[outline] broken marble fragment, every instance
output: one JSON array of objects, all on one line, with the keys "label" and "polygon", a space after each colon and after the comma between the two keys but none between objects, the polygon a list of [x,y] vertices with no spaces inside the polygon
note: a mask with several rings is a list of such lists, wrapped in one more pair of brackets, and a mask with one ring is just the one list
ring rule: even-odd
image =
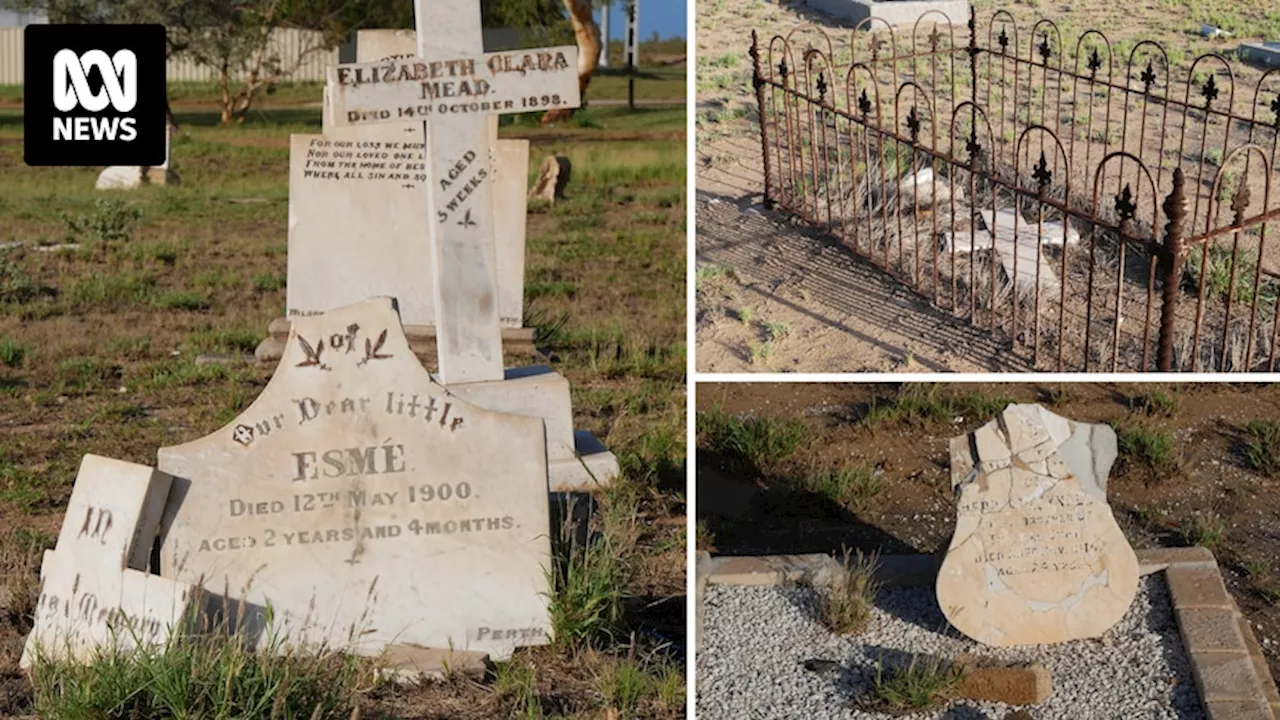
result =
[{"label": "broken marble fragment", "polygon": [[1116,434],[1107,426],[1073,422],[1037,406],[1008,405],[999,417],[971,434],[951,439],[952,482],[957,501],[956,529],[937,579],[937,600],[951,624],[974,640],[997,646],[1050,643],[1100,636],[1125,614],[1137,590],[1138,559],[1117,524],[1106,501],[1106,476],[1116,456]]}]

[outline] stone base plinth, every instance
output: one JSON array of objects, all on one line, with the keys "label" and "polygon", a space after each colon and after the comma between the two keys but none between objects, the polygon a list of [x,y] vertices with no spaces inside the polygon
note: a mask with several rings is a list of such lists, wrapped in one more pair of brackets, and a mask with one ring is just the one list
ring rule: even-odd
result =
[{"label": "stone base plinth", "polygon": [[598,489],[618,475],[619,469],[616,458],[591,432],[574,430],[569,383],[565,378],[546,366],[539,365],[506,369],[504,380],[461,384],[447,386],[451,393],[488,410],[542,418],[546,426],[550,490],[557,492],[588,491]]}]

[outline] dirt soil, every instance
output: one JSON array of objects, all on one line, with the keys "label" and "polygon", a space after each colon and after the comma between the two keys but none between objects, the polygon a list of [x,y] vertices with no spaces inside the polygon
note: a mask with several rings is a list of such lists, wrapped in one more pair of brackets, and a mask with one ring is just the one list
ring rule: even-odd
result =
[{"label": "dirt soil", "polygon": [[[891,405],[910,384],[700,383],[698,389],[697,507],[699,548],[719,554],[837,553],[846,547],[891,554],[944,552],[954,529],[954,508],[949,483],[948,439],[971,431],[991,420],[995,411],[965,411],[941,422],[889,418],[868,424],[865,419],[872,407]],[[1251,469],[1245,454],[1248,422],[1280,418],[1280,387],[1268,385],[1194,384],[1176,386],[1076,384],[956,384],[938,386],[939,397],[982,399],[955,407],[1002,407],[1008,402],[1039,402],[1059,414],[1079,421],[1129,424],[1170,432],[1174,440],[1170,463],[1159,471],[1123,450],[1111,472],[1108,494],[1116,519],[1134,547],[1184,546],[1197,537],[1196,528],[1213,527],[1220,533],[1201,533],[1199,543],[1214,551],[1230,591],[1254,627],[1274,675],[1280,676],[1280,479]],[[719,410],[729,415],[800,420],[806,430],[800,449],[788,458],[756,464],[747,470],[722,448],[710,447],[703,414]],[[880,481],[879,489],[853,504],[800,488],[795,479],[857,464],[870,469]],[[1156,393],[1173,399],[1157,413],[1143,409],[1143,398]]]},{"label": "dirt soil", "polygon": [[[850,35],[832,19],[796,3],[767,3],[762,0],[718,0],[699,5],[697,85],[697,368],[704,372],[852,372],[1015,371],[1031,369],[1027,358],[1008,352],[1009,344],[943,310],[830,237],[763,208],[763,177],[756,97],[752,86],[751,33],[757,30],[763,42],[804,23],[814,23],[827,29],[841,55]],[[1232,54],[1237,43],[1280,26],[1280,14],[1264,1],[1168,0],[1146,2],[1139,13],[1102,0],[1062,3],[989,1],[976,3],[982,23],[998,11],[1010,12],[1024,32],[1044,17],[1056,20],[1070,49],[1084,28],[1105,31],[1118,52],[1126,54],[1138,39],[1154,39],[1165,45],[1182,73],[1201,52]],[[1232,59],[1228,62],[1236,80],[1236,112],[1248,116],[1246,100],[1263,73]],[[1193,32],[1203,21],[1234,31],[1230,39],[1206,39]],[[1264,254],[1266,270],[1274,271],[1274,252]],[[1181,99],[1181,87],[1171,93]]]}]

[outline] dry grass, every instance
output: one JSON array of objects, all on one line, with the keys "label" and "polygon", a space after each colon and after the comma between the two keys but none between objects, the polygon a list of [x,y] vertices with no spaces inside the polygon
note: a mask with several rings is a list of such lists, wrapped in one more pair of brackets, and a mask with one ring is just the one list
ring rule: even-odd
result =
[{"label": "dry grass", "polygon": [[851,551],[846,548],[838,568],[828,582],[816,588],[818,595],[818,612],[821,622],[834,633],[841,635],[858,635],[865,631],[869,623],[875,596],[878,588],[874,575],[878,562],[876,553],[865,554],[861,550]]}]

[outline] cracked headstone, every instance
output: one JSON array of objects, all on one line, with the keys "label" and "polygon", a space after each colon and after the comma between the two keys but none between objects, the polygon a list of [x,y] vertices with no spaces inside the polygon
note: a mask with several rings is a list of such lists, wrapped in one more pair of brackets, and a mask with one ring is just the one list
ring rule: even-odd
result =
[{"label": "cracked headstone", "polygon": [[951,439],[952,484],[957,500],[956,530],[937,578],[937,601],[953,627],[977,641],[994,646],[1045,644],[1101,636],[1125,614],[1137,590],[1138,561],[1106,502],[1106,477],[1117,452],[1115,434],[1108,426],[1072,422],[1035,405],[1012,404],[998,418],[968,435]]},{"label": "cracked headstone", "polygon": [[1042,291],[1056,290],[1061,286],[1052,264],[1040,254],[1043,247],[1079,244],[1080,235],[1077,229],[1064,222],[1044,221],[1042,232],[1035,222],[1029,222],[1012,210],[989,211],[978,211],[983,227],[976,230],[957,230],[954,235],[943,233],[943,251],[950,251],[952,241],[958,254],[990,249],[994,244],[1005,280],[1016,277],[1019,291],[1025,294],[1033,293],[1036,284],[1036,270],[1040,267],[1040,286]]},{"label": "cracked headstone", "polygon": [[33,629],[27,639],[19,666],[30,667],[37,659],[87,661],[99,653],[128,652],[140,647],[164,645],[171,631],[186,618],[196,594],[192,585],[148,573],[147,569],[171,478],[153,468],[88,454],[82,461],[55,548],[44,553],[41,569],[42,586],[36,606]]},{"label": "cracked headstone", "polygon": [[375,298],[352,306],[294,320],[281,362],[263,392],[238,417],[209,436],[159,451],[159,468],[175,477],[162,528],[160,570],[163,576],[205,585],[242,602],[249,634],[262,630],[268,617],[290,646],[320,646],[376,656],[391,645],[488,653],[496,660],[508,658],[515,647],[548,643],[550,632],[546,570],[551,564],[546,435],[542,418],[486,411],[437,383],[411,352],[390,298]]}]

